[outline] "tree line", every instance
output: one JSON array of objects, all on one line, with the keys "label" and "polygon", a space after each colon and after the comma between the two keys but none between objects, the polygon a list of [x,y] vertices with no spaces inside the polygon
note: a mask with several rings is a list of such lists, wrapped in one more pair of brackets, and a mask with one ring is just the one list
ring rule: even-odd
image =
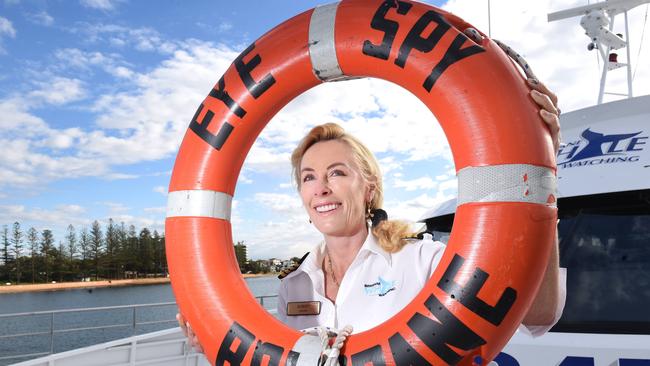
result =
[{"label": "tree line", "polygon": [[51,230],[46,228],[39,232],[32,227],[24,231],[18,221],[11,226],[3,225],[0,235],[0,283],[39,283],[55,281],[72,281],[133,278],[166,276],[167,268],[164,236],[145,227],[138,232],[134,225],[117,224],[110,218],[104,228],[95,220],[88,229],[85,225],[79,231],[72,225],[68,225],[63,239],[57,242]]}]

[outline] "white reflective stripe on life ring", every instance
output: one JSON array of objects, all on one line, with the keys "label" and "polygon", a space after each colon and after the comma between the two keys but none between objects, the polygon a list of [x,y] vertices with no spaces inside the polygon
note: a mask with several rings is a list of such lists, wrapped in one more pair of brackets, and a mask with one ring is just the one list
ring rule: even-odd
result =
[{"label": "white reflective stripe on life ring", "polygon": [[168,192],[167,217],[205,217],[221,219],[230,221],[232,204],[232,196],[227,193],[209,190],[182,190],[180,191]]},{"label": "white reflective stripe on life ring", "polygon": [[554,171],[549,168],[526,164],[508,164],[477,167],[469,167],[462,169],[457,173],[458,179],[458,205],[475,202],[522,202],[543,204],[554,206],[557,181]]},{"label": "white reflective stripe on life ring", "polygon": [[328,81],[338,79],[344,77],[336,55],[335,36],[335,21],[337,9],[339,2],[316,7],[312,13],[309,26],[309,52],[312,65],[312,69],[316,77],[324,81]]}]

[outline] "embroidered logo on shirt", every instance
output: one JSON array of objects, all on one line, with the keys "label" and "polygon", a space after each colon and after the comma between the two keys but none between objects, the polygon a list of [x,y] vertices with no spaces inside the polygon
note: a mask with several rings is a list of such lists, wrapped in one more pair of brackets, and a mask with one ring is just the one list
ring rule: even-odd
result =
[{"label": "embroidered logo on shirt", "polygon": [[378,296],[384,296],[390,292],[396,289],[395,285],[396,281],[385,280],[380,276],[378,276],[378,281],[374,283],[364,284],[364,291],[366,295],[371,296],[377,295]]}]

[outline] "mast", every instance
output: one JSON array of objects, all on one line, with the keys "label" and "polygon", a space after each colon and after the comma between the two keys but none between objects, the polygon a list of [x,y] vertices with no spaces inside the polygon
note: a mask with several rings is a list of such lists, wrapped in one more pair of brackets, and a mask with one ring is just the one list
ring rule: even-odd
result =
[{"label": "mast", "polygon": [[[602,104],[604,94],[633,98],[632,81],[632,70],[630,54],[630,40],[627,14],[629,10],[643,4],[650,3],[650,0],[607,0],[599,3],[563,10],[548,14],[548,22],[579,16],[582,16],[580,23],[590,40],[587,46],[588,50],[598,50],[603,63],[598,100],[597,104]],[[620,93],[606,92],[606,82],[608,72],[624,67],[627,69],[627,94]],[[624,14],[625,28],[625,38],[613,32],[615,17],[622,13]],[[617,53],[611,52],[626,47],[626,62],[619,62]]]}]

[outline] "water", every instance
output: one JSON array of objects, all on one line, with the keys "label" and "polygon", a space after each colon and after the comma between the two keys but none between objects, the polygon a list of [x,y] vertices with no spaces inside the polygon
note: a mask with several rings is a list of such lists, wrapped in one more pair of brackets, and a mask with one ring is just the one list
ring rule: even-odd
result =
[{"label": "water", "polygon": [[[29,316],[6,319],[0,318],[0,366],[30,359],[1,359],[4,357],[23,354],[54,351],[56,353],[117,339],[169,328],[176,326],[175,315],[178,309],[174,305],[134,310],[136,323],[159,321],[163,323],[149,324],[140,324],[133,328],[134,309],[118,309],[64,314]],[[6,294],[0,295],[0,314],[72,309],[169,302],[175,302],[170,284],[141,286],[68,290],[45,292]],[[276,276],[247,278],[247,283],[254,296],[276,296],[279,281]],[[264,308],[275,309],[277,298],[264,299]],[[11,334],[38,333],[39,331],[45,334],[5,338],[1,336]],[[74,330],[83,327],[105,326],[113,324],[113,328],[87,330]],[[49,332],[51,323],[56,331],[62,331],[55,335],[51,344]]]}]

